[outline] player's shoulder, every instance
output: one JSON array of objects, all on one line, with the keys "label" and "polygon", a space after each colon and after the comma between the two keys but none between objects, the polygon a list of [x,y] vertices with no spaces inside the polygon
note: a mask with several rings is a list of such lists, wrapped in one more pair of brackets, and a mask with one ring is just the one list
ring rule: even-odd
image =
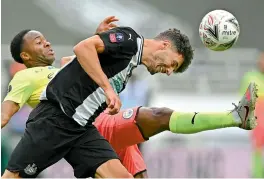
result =
[{"label": "player's shoulder", "polygon": [[40,72],[44,71],[47,68],[45,67],[32,67],[34,68],[29,68],[22,70],[18,72],[14,75],[13,80],[25,80],[29,81],[30,80],[35,80],[33,79],[37,78],[37,74]]},{"label": "player's shoulder", "polygon": [[17,72],[16,73],[11,80],[9,84],[9,86],[18,86],[22,84],[32,84],[33,80],[31,79],[33,78],[32,73],[29,72],[32,70],[28,69],[25,69]]},{"label": "player's shoulder", "polygon": [[16,73],[13,78],[14,79],[24,79],[30,77],[31,75],[30,76],[32,69],[30,68],[28,68],[17,72]]},{"label": "player's shoulder", "polygon": [[113,29],[112,30],[116,32],[124,33],[129,36],[130,34],[137,37],[142,38],[142,36],[137,33],[133,28],[126,26],[119,26],[121,27],[117,27]]}]

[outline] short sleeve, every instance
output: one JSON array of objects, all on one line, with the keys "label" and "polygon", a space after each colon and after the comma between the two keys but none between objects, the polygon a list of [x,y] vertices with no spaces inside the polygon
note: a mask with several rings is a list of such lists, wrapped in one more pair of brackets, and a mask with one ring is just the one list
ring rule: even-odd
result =
[{"label": "short sleeve", "polygon": [[102,33],[98,34],[104,43],[105,47],[104,54],[119,54],[117,53],[124,55],[133,55],[137,53],[138,49],[138,41],[139,39],[143,39],[143,37],[137,34],[132,28],[128,27],[117,27]]},{"label": "short sleeve", "polygon": [[[21,75],[15,75],[14,77],[9,84],[8,88],[8,92],[4,100],[5,101],[9,100],[19,104],[20,108],[26,103],[32,94],[35,88],[34,82],[31,79]],[[28,80],[25,80],[26,79]]]}]

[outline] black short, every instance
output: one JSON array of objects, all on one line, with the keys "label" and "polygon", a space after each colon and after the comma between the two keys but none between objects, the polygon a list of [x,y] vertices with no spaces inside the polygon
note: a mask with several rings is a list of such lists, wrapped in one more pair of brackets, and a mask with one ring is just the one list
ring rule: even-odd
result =
[{"label": "black short", "polygon": [[80,125],[71,118],[67,117],[61,110],[61,109],[49,102],[41,102],[31,113],[27,122],[25,133],[13,152],[7,167],[7,170],[14,172],[19,172],[19,175],[24,178],[36,177],[43,170],[52,165],[64,157],[73,168],[75,177],[80,178],[94,177],[97,168],[102,164],[111,159],[118,159],[118,157],[106,139],[103,138],[93,124],[84,127]]}]

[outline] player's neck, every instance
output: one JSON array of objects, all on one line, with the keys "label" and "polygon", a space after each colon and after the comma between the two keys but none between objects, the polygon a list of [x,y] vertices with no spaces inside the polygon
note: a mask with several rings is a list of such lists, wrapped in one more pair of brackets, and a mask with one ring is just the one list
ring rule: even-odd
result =
[{"label": "player's neck", "polygon": [[151,64],[154,59],[154,55],[153,55],[156,50],[157,52],[157,48],[158,46],[156,45],[156,41],[152,39],[145,39],[144,41],[144,45],[143,50],[141,63],[147,67]]},{"label": "player's neck", "polygon": [[25,66],[28,68],[40,67],[44,67],[49,65],[39,62],[35,63],[31,63],[33,64],[29,63],[25,63]]}]

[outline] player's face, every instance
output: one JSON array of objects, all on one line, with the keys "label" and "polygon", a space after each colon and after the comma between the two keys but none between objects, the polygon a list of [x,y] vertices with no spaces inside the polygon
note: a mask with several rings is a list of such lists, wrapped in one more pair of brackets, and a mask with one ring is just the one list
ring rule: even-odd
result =
[{"label": "player's face", "polygon": [[32,64],[32,66],[39,64],[47,65],[51,65],[54,61],[55,60],[54,51],[52,50],[50,42],[47,41],[47,40],[40,32],[36,31],[29,31],[24,37],[24,42],[23,51],[21,54],[22,58]]},{"label": "player's face", "polygon": [[170,42],[166,41],[164,41],[162,45],[160,50],[158,50],[153,54],[154,58],[148,68],[148,70],[152,75],[156,73],[164,73],[168,75],[168,76],[177,71],[177,70],[182,64],[184,59],[182,55],[177,52],[176,50],[171,47]]}]

